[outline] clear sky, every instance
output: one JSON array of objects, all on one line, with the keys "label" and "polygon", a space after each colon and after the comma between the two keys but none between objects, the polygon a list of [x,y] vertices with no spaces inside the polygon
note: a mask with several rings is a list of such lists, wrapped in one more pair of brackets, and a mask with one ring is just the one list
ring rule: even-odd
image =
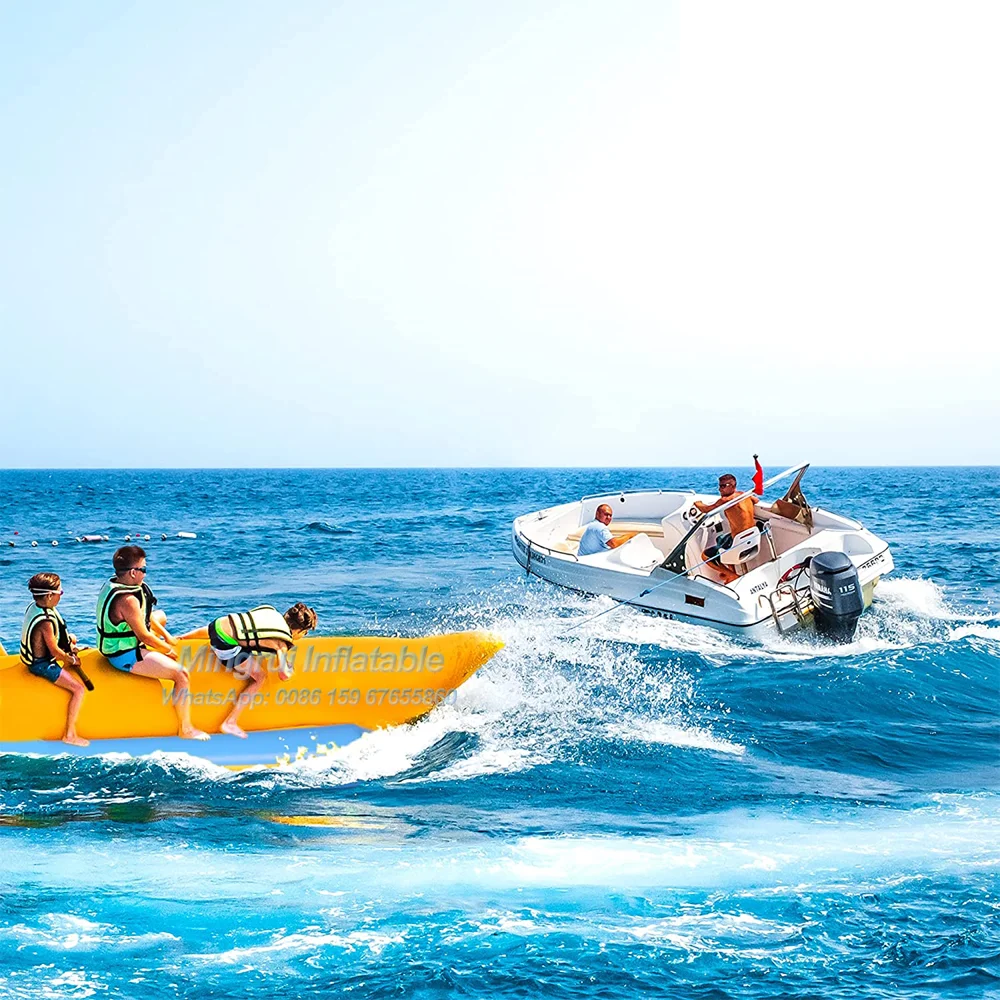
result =
[{"label": "clear sky", "polygon": [[899,3],[429,2],[0,3],[0,321],[3,379],[0,466],[749,465],[751,455],[829,464],[1000,463],[1000,59],[1000,5]]}]

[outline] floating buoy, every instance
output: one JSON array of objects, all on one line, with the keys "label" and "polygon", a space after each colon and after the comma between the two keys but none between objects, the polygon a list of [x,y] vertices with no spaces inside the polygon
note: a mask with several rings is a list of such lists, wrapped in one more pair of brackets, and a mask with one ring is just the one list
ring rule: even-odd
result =
[{"label": "floating buoy", "polygon": [[177,538],[190,539],[196,539],[198,534],[191,532],[181,531],[177,533]]},{"label": "floating buoy", "polygon": [[31,543],[31,547],[36,547],[38,546],[38,542],[33,540]]},{"label": "floating buoy", "polygon": [[145,534],[143,537],[143,540],[148,541],[150,540],[150,536],[149,534]]},{"label": "floating buoy", "polygon": [[56,540],[52,540],[51,545],[54,546],[58,546],[59,544],[60,543]]},{"label": "floating buoy", "polygon": [[162,535],[161,533],[161,541],[165,541],[167,540],[167,536],[164,532]]},{"label": "floating buoy", "polygon": [[78,540],[84,543],[99,543],[105,540],[104,536],[98,535],[84,535]]},{"label": "floating buoy", "polygon": [[15,543],[13,540],[9,540],[7,544],[11,547],[15,547]]},{"label": "floating buoy", "polygon": [[131,541],[131,535],[127,534],[128,535],[124,536],[124,541],[127,543]]}]

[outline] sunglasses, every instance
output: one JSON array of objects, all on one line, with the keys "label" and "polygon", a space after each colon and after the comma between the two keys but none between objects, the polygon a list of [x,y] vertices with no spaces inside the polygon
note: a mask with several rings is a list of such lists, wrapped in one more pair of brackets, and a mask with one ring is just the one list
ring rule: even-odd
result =
[{"label": "sunglasses", "polygon": [[145,574],[147,573],[147,567],[136,567],[131,567],[128,571],[133,571]]}]

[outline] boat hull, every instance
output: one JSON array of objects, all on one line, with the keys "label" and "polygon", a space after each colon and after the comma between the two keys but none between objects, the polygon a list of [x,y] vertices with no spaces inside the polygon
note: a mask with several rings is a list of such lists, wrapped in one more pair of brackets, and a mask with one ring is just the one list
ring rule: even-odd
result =
[{"label": "boat hull", "polygon": [[0,658],[0,752],[83,754],[181,752],[229,766],[281,763],[315,753],[315,747],[340,746],[371,730],[414,721],[455,695],[455,690],[503,645],[496,637],[479,631],[416,638],[376,637],[316,637],[301,641],[289,659],[294,671],[289,681],[280,681],[273,656],[263,660],[268,669],[264,684],[239,719],[248,739],[220,734],[220,727],[246,683],[221,665],[204,641],[181,641],[178,662],[189,671],[192,724],[214,736],[205,742],[178,739],[172,684],[117,671],[95,650],[81,651],[81,665],[95,687],[85,696],[77,731],[92,742],[88,748],[73,748],[61,742],[67,702],[66,692],[29,673],[16,656]]}]

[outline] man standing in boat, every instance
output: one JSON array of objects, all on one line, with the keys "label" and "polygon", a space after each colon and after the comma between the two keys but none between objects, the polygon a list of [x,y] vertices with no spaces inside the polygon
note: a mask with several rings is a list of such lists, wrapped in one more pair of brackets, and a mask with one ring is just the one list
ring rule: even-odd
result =
[{"label": "man standing in boat", "polygon": [[580,540],[578,550],[578,556],[592,555],[608,549],[613,549],[622,545],[634,536],[635,532],[623,533],[616,538],[608,526],[613,518],[612,508],[606,504],[602,504],[597,507],[594,520],[588,523],[585,527]]},{"label": "man standing in boat", "polygon": [[[751,493],[730,506],[723,512],[728,522],[729,532],[724,532],[717,537],[716,544],[703,552],[705,559],[712,559],[712,567],[735,580],[738,576],[728,568],[719,563],[716,558],[720,552],[728,548],[737,535],[755,526],[755,507],[758,499]],[[720,499],[711,504],[696,500],[694,505],[702,514],[707,514],[732,500],[737,491],[737,479],[733,474],[727,473],[719,477],[719,487]]]},{"label": "man standing in boat", "polygon": [[189,678],[187,672],[177,664],[171,638],[163,625],[164,617],[153,612],[156,599],[145,581],[146,569],[146,553],[140,546],[127,545],[118,549],[113,556],[115,575],[102,588],[97,601],[97,626],[100,651],[116,669],[126,673],[172,681],[174,686],[172,699],[179,726],[179,737],[197,740],[208,740],[207,734],[193,727],[190,716]]}]

